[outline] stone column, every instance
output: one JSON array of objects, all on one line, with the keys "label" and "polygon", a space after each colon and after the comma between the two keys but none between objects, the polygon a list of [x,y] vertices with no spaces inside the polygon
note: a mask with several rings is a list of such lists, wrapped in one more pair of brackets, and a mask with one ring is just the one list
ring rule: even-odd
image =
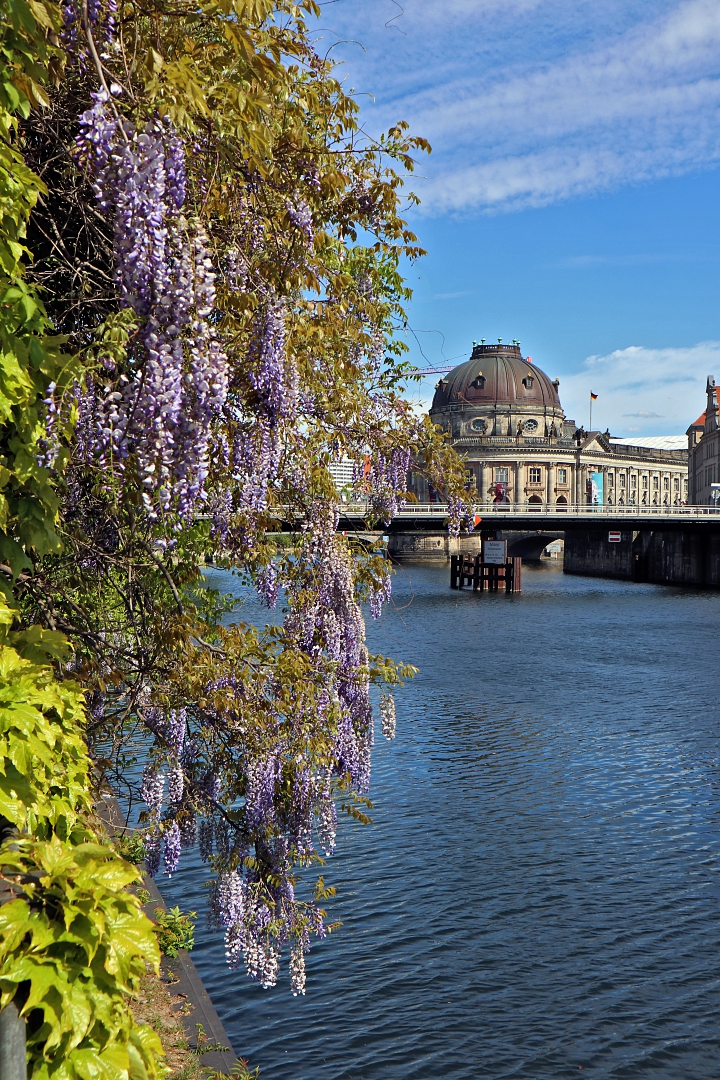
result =
[{"label": "stone column", "polygon": [[554,502],[553,484],[553,480],[556,475],[557,466],[553,463],[546,463],[546,503],[550,504]]},{"label": "stone column", "polygon": [[493,481],[492,474],[492,468],[484,460],[481,464],[480,474],[481,472],[481,483],[482,493],[481,497],[482,501],[486,500],[488,493]]},{"label": "stone column", "polygon": [[519,504],[523,501],[521,494],[521,487],[520,478],[523,471],[525,463],[516,461],[514,465],[514,503]]}]

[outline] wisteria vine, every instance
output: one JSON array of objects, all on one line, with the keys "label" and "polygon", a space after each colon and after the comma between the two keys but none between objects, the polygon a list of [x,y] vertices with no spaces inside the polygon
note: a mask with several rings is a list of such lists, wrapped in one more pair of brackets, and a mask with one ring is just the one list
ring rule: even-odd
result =
[{"label": "wisteria vine", "polygon": [[[215,124],[210,107],[191,119],[163,105],[161,80],[129,88],[116,35],[116,0],[69,0],[64,9],[65,44],[81,76],[73,154],[67,165],[90,191],[112,252],[103,280],[112,282],[111,314],[77,346],[86,364],[69,392],[50,384],[43,402],[45,429],[37,447],[39,465],[52,472],[71,456],[62,518],[80,553],[69,572],[72,618],[85,610],[74,598],[78,577],[108,620],[76,636],[85,659],[72,664],[97,692],[88,699],[89,719],[98,731],[114,704],[119,727],[136,717],[150,745],[140,784],[147,871],[175,875],[185,852],[195,845],[214,872],[210,917],[224,931],[227,962],[267,988],[278,981],[282,951],[288,949],[292,993],[305,994],[305,960],[312,937],[325,937],[324,885],[308,897],[302,875],[336,850],[339,811],[366,821],[374,735],[373,684],[386,685],[377,707],[383,736],[396,737],[395,701],[386,686],[399,680],[398,667],[368,652],[362,602],[377,619],[392,596],[389,563],[338,534],[338,503],[327,461],[344,455],[356,462],[354,488],[373,525],[389,523],[405,504],[408,469],[422,467],[423,424],[411,421],[388,356],[403,290],[394,277],[404,224],[391,214],[383,241],[388,259],[353,242],[359,228],[381,230],[396,196],[379,165],[352,151],[341,166],[317,133],[326,127],[307,122],[308,148],[284,147],[252,165],[253,147],[229,136],[234,124]],[[202,579],[202,559],[225,559],[249,581],[277,623],[263,631],[240,624],[223,625]],[[340,100],[329,66],[306,45],[304,78],[328,78],[328,102]],[[447,496],[451,532],[467,525],[467,508],[459,493]],[[253,123],[274,99],[292,106],[293,90],[265,97]],[[292,548],[286,551],[270,538],[279,529],[292,530]],[[351,107],[335,130],[355,131]],[[136,606],[137,581],[152,582]],[[68,449],[69,417],[76,427]],[[273,65],[263,56],[263,78]]]}]

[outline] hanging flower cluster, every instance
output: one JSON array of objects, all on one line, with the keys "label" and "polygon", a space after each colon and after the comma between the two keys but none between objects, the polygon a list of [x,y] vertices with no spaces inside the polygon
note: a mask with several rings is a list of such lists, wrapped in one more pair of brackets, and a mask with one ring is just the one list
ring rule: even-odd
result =
[{"label": "hanging flower cluster", "polygon": [[63,7],[63,41],[67,49],[72,53],[77,53],[82,69],[85,65],[85,56],[87,49],[87,37],[83,30],[83,16],[85,10],[88,27],[93,34],[99,34],[101,40],[107,41],[113,38],[115,30],[117,14],[117,0],[88,0],[83,12],[83,3],[69,0]]},{"label": "hanging flower cluster", "polygon": [[381,453],[374,456],[368,462],[355,466],[354,487],[358,496],[368,499],[373,514],[387,525],[404,505],[407,483],[407,475],[412,454],[407,447],[392,450],[388,457]]},{"label": "hanging flower cluster", "polygon": [[[155,758],[169,763],[168,805],[163,813],[165,776],[158,764],[146,767],[141,791],[149,810],[145,840],[149,872],[157,874],[162,853],[167,874],[176,872],[187,833],[194,840],[196,815],[203,814],[198,831],[201,858],[213,861],[218,872],[211,893],[211,922],[225,929],[227,962],[235,969],[244,962],[249,976],[267,988],[277,982],[280,955],[285,944],[291,942],[291,982],[294,993],[304,993],[304,954],[309,948],[310,935],[324,936],[326,932],[320,908],[295,898],[292,868],[298,857],[307,858],[314,853],[313,833],[316,827],[322,849],[331,854],[338,820],[328,770],[313,774],[308,757],[298,753],[298,731],[278,725],[269,751],[257,752],[250,741],[244,746],[234,775],[244,794],[243,812],[228,815],[219,778],[188,750],[187,710],[171,710],[166,719],[155,709],[146,717],[156,735]],[[208,688],[214,692],[225,691],[223,715],[204,712],[202,722],[215,726],[227,725],[233,702],[239,711],[248,704],[243,688],[228,678],[223,686]],[[288,769],[292,770],[291,798],[282,799],[279,792],[288,783]],[[310,714],[300,716],[298,726],[307,728]],[[254,848],[255,859],[245,859]],[[183,780],[172,779],[176,770]]]},{"label": "hanging flower cluster", "polygon": [[457,538],[462,530],[470,534],[474,528],[474,519],[471,513],[471,505],[465,500],[456,496],[449,496],[447,501],[448,517],[448,530],[450,537]]},{"label": "hanging flower cluster", "polygon": [[[169,9],[123,13],[123,45],[111,43],[117,0],[66,0],[65,36],[82,77],[68,98],[76,103],[94,69],[100,86],[82,108],[74,152],[101,216],[96,302],[104,315],[84,373],[70,393],[51,384],[44,401],[46,429],[38,450],[41,465],[58,470],[68,410],[78,417],[63,515],[80,552],[68,594],[97,603],[99,633],[78,635],[79,650],[108,649],[121,676],[89,709],[98,732],[114,704],[122,716],[136,715],[154,741],[140,784],[148,870],[173,874],[194,843],[214,871],[212,918],[224,930],[227,961],[267,988],[277,982],[282,949],[289,946],[292,993],[304,994],[309,940],[328,931],[318,900],[301,899],[297,870],[336,850],[339,805],[355,815],[368,801],[374,733],[371,682],[396,682],[395,665],[368,656],[361,599],[377,619],[391,596],[390,576],[372,555],[367,563],[339,533],[336,501],[324,461],[373,449],[356,471],[355,488],[368,502],[373,522],[390,522],[405,503],[408,466],[422,439],[399,398],[392,335],[406,294],[397,269],[402,252],[412,257],[412,237],[396,211],[395,182],[385,154],[407,163],[409,142],[400,126],[381,150],[355,151],[355,112],[305,38],[306,27],[289,2],[273,25],[273,47],[257,37],[262,105],[257,111],[228,41],[244,18],[252,34],[275,16],[207,9],[200,29]],[[268,609],[285,608],[271,629],[224,625],[212,589],[201,590],[202,560],[219,555],[232,559]],[[170,54],[204,69],[193,94],[183,98],[168,75]],[[153,62],[165,48],[163,76],[125,65],[132,38],[140,56],[152,23]],[[395,737],[395,701],[384,693],[378,708],[384,737]],[[291,553],[272,539],[276,518],[296,532]],[[220,78],[244,90],[201,100]],[[319,125],[298,106],[307,98],[326,110]],[[275,125],[271,110],[279,100],[295,128]],[[449,500],[451,529],[464,518],[464,502]],[[369,247],[358,242],[358,228],[378,230]],[[80,338],[87,345],[91,320],[82,314]],[[303,96],[307,81],[317,79],[321,93]],[[100,591],[92,574],[113,579]],[[279,129],[294,132],[292,140],[276,141]],[[108,235],[112,235],[112,266],[106,266]],[[348,154],[336,152],[347,135]]]},{"label": "hanging flower cluster", "polygon": [[88,169],[101,210],[113,215],[116,279],[122,304],[135,312],[140,322],[132,370],[102,384],[88,380],[79,391],[78,441],[86,454],[125,478],[130,459],[140,479],[144,504],[151,519],[162,509],[187,517],[206,496],[212,425],[224,407],[228,388],[228,362],[210,319],[215,301],[215,276],[206,232],[198,222],[191,223],[182,215],[187,185],[183,144],[169,122],[154,119],[140,129],[115,114],[105,89],[93,94],[93,106],[81,115],[77,153]]},{"label": "hanging flower cluster", "polygon": [[[167,770],[169,806],[162,812],[165,775],[158,765],[147,768],[142,791],[149,810],[146,845],[153,856],[151,871],[158,872],[161,845],[167,873],[176,871],[182,846],[182,829],[200,815],[199,838],[202,859],[212,860],[218,872],[212,899],[213,921],[225,929],[227,961],[235,968],[243,961],[250,977],[269,987],[277,981],[281,951],[288,941],[291,946],[291,980],[294,993],[305,993],[304,960],[311,934],[324,936],[323,914],[315,904],[295,898],[293,866],[312,857],[318,847],[326,855],[333,854],[337,831],[336,785],[363,795],[369,789],[373,732],[368,655],[363,618],[355,592],[354,564],[345,540],[337,533],[337,512],[320,502],[313,504],[293,562],[293,577],[287,592],[288,611],[283,624],[285,648],[308,659],[320,690],[287,713],[275,714],[263,680],[243,682],[230,675],[206,688],[207,702],[194,721],[208,732],[233,733],[236,748],[231,774],[243,808],[226,811],[233,798],[201,755],[188,753],[190,710],[147,711],[146,721],[156,735],[155,757]],[[258,589],[271,604],[277,598],[278,576],[273,563],[261,575]],[[242,720],[263,704],[267,716],[265,736],[261,742]],[[386,737],[394,736],[394,704],[385,696],[380,707]],[[308,747],[319,739],[327,746],[321,768]]]},{"label": "hanging flower cluster", "polygon": [[396,715],[394,698],[389,694],[382,694],[380,700],[380,710],[383,735],[389,740],[395,739],[396,731]]}]

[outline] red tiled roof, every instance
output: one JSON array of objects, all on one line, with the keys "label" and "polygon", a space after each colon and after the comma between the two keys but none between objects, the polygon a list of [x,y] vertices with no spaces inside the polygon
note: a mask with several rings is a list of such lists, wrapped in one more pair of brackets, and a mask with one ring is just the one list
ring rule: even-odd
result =
[{"label": "red tiled roof", "polygon": [[704,427],[706,419],[706,412],[705,410],[691,426],[692,427],[702,426]]}]

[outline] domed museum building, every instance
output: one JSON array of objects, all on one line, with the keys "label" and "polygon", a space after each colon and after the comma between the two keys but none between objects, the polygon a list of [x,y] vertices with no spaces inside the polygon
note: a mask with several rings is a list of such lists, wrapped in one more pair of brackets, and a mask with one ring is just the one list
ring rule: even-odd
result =
[{"label": "domed museum building", "polygon": [[[629,439],[612,438],[609,431],[586,431],[565,417],[559,397],[559,379],[552,379],[521,354],[519,343],[475,344],[470,358],[438,382],[430,412],[431,419],[450,433],[454,447],[466,459],[470,483],[476,487],[478,503],[548,504],[558,506],[586,503],[630,505],[676,505],[687,500],[688,480],[687,438],[681,436]],[[436,493],[416,474],[409,485],[420,501],[436,501]]]}]

